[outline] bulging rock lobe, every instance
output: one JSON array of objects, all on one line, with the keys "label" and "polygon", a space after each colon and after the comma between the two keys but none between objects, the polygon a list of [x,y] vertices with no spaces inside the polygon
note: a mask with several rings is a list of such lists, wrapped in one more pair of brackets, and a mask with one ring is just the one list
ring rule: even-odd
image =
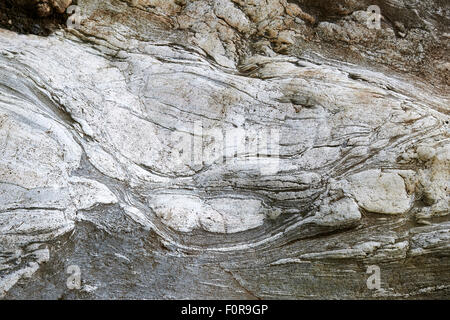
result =
[{"label": "bulging rock lobe", "polygon": [[72,0],[14,0],[19,5],[25,7],[37,13],[41,17],[45,17],[49,16],[55,12],[60,14],[65,12],[66,8],[72,3]]}]

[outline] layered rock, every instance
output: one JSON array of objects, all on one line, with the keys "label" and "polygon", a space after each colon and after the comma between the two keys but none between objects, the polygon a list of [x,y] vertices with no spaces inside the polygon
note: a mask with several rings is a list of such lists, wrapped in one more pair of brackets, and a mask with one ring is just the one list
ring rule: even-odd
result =
[{"label": "layered rock", "polygon": [[[438,1],[425,8],[421,4],[381,1],[382,29],[367,28],[369,2],[347,1],[335,6],[329,1],[78,1],[81,23],[41,38],[0,29],[0,239],[0,295],[9,298],[375,298],[446,298],[449,294],[449,110],[447,59],[441,54],[448,44],[440,21],[448,22],[448,8]],[[83,281],[80,290],[70,290],[66,284],[68,266],[79,265]],[[368,289],[366,269],[371,265],[380,266],[382,283],[380,290]],[[420,78],[414,73],[432,60],[434,64]]]}]

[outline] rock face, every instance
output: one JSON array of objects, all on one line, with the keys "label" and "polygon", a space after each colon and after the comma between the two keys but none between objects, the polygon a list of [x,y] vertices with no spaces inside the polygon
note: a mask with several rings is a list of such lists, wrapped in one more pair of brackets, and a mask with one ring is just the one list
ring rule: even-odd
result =
[{"label": "rock face", "polygon": [[37,13],[41,17],[45,17],[50,15],[55,12],[58,13],[64,13],[69,6],[72,2],[72,0],[17,0],[13,2],[15,2],[19,5]]},{"label": "rock face", "polygon": [[[373,3],[362,1],[213,0],[78,1],[68,24],[45,37],[0,30],[0,297],[8,299],[149,298],[307,299],[314,298],[450,298],[450,236],[449,203],[450,165],[448,71],[449,5],[444,1],[377,1],[381,15],[379,28],[373,27],[378,17],[366,9]],[[370,286],[368,266],[378,266],[381,286]],[[57,12],[63,12],[72,1],[41,1]]]}]

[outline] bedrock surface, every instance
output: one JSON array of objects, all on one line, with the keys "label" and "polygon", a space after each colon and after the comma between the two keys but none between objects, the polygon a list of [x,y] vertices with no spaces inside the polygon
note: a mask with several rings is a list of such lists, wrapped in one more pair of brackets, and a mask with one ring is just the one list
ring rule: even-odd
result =
[{"label": "bedrock surface", "polygon": [[[78,6],[80,25],[60,26],[46,37],[35,35],[24,26],[18,34],[15,24],[0,31],[0,297],[5,299],[154,298],[302,299],[321,298],[450,298],[450,236],[449,201],[450,164],[448,70],[449,8],[445,1],[429,1],[427,7],[415,1],[376,1],[382,12],[381,29],[367,28],[369,1],[302,1],[266,0],[164,1],[43,1],[57,15],[71,4]],[[367,268],[374,265],[380,268],[381,288],[369,290]],[[80,272],[80,287],[66,284],[75,270]],[[28,11],[38,10],[33,1],[21,1]],[[33,18],[42,23],[41,13]]]}]

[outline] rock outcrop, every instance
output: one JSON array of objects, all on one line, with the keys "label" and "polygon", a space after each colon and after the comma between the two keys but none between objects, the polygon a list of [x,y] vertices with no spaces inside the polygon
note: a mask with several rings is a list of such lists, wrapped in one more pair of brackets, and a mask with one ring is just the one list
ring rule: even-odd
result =
[{"label": "rock outcrop", "polygon": [[72,0],[17,0],[13,1],[20,6],[28,9],[33,12],[37,13],[41,17],[45,17],[50,15],[53,13],[64,13],[69,6],[72,2]]},{"label": "rock outcrop", "polygon": [[[450,237],[449,200],[450,168],[448,72],[449,5],[444,1],[361,1],[209,0],[77,1],[16,1],[43,16],[62,13],[72,4],[67,24],[54,29],[48,37],[37,36],[25,26],[2,25],[0,37],[0,296],[7,299],[28,298],[231,298],[246,299],[282,298],[297,299],[324,298],[448,298],[450,294]],[[369,265],[380,268],[381,286],[373,290],[367,283]],[[381,10],[380,28],[373,28],[374,14],[366,9],[375,3]],[[81,280],[74,288],[67,282],[75,265]]]}]

